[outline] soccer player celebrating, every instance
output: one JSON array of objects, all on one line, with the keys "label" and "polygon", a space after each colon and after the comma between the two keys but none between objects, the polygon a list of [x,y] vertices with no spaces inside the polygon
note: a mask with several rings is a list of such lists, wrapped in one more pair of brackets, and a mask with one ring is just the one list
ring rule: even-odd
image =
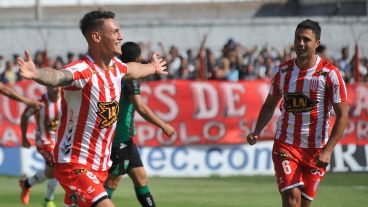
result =
[{"label": "soccer player celebrating", "polygon": [[21,119],[21,128],[23,143],[22,141],[22,146],[28,149],[31,145],[27,137],[28,121],[31,116],[35,115],[37,127],[35,137],[35,142],[37,147],[37,151],[42,155],[46,163],[46,169],[38,172],[31,177],[18,181],[22,190],[21,195],[21,200],[24,205],[29,204],[29,199],[31,186],[41,183],[48,179],[50,179],[48,183],[45,195],[45,200],[44,207],[54,207],[55,205],[53,201],[57,183],[56,179],[53,179],[53,169],[54,165],[53,156],[53,152],[55,144],[56,131],[61,112],[61,108],[60,87],[47,87],[47,92],[41,97],[40,102],[44,105],[38,110],[33,107],[27,107],[23,113]]},{"label": "soccer player celebrating", "polygon": [[119,102],[121,91],[121,79],[138,79],[153,74],[167,74],[165,63],[156,53],[152,55],[150,64],[129,63],[124,65],[116,56],[121,55],[120,45],[122,38],[119,27],[114,18],[115,14],[109,11],[98,11],[87,12],[80,22],[80,28],[88,44],[88,54],[80,59],[67,65],[64,70],[55,70],[48,68],[37,69],[30,57],[29,53],[25,52],[26,59],[18,58],[21,77],[28,79],[32,79],[46,86],[62,86],[62,111],[54,153],[55,164],[54,169],[54,175],[66,192],[64,200],[64,206],[72,206],[87,207],[91,206],[100,207],[113,207],[114,205],[108,197],[103,185],[108,173],[107,171],[111,165],[110,156],[110,151],[113,137],[115,132],[117,116],[119,112]]},{"label": "soccer player celebrating", "polygon": [[[326,172],[326,168],[330,161],[333,150],[338,141],[342,137],[348,121],[347,91],[343,80],[338,69],[327,61],[319,57],[315,52],[320,43],[321,29],[318,22],[306,20],[297,25],[295,32],[294,43],[297,55],[296,59],[290,60],[274,69],[272,83],[268,96],[261,109],[254,132],[250,133],[247,137],[249,144],[255,144],[265,126],[269,122],[279,101],[282,96],[281,115],[277,124],[277,131],[275,137],[272,156],[279,190],[281,194],[283,207],[309,207],[316,194],[317,189]],[[330,111],[332,106],[336,114],[336,120],[333,126],[331,134],[329,136],[329,123]]]},{"label": "soccer player celebrating", "polygon": [[[113,162],[109,172],[108,178],[105,182],[105,188],[109,196],[111,197],[113,192],[117,187],[121,178],[121,176],[127,173],[133,181],[137,198],[143,207],[154,207],[155,203],[147,185],[148,181],[147,176],[140,157],[137,147],[132,139],[135,134],[134,123],[134,113],[136,109],[143,118],[161,128],[167,136],[171,136],[175,134],[175,129],[170,125],[164,122],[152,112],[144,102],[142,97],[140,94],[140,84],[139,80],[122,81],[122,92],[119,104],[120,111],[118,117],[116,134],[113,141],[111,158]],[[122,54],[120,58],[124,63],[135,62],[139,62],[141,53],[139,45],[133,42],[126,42],[121,46]]]}]

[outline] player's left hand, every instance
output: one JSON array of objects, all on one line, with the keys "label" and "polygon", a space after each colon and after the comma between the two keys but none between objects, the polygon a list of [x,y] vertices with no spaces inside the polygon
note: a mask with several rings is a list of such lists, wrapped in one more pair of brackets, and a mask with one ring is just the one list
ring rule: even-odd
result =
[{"label": "player's left hand", "polygon": [[331,154],[333,153],[328,151],[322,150],[318,155],[317,153],[316,159],[315,157],[317,167],[326,167],[329,165],[331,158]]},{"label": "player's left hand", "polygon": [[18,57],[17,62],[18,62],[19,70],[21,77],[27,79],[32,79],[36,77],[37,73],[38,72],[34,63],[28,51],[25,51],[25,59]]},{"label": "player's left hand", "polygon": [[166,61],[162,58],[161,58],[159,53],[153,53],[150,58],[151,62],[150,63],[155,66],[156,72],[154,73],[159,74],[166,75],[169,73],[166,70],[167,66],[166,68]]}]

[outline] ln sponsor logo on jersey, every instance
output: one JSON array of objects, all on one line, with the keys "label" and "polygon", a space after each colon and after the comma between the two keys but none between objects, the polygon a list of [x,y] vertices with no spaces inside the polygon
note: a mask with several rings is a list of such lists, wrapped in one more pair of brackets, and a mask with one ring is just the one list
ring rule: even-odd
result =
[{"label": "ln sponsor logo on jersey", "polygon": [[311,111],[312,109],[318,102],[308,97],[302,93],[300,92],[296,92],[298,93],[284,93],[284,97],[286,108],[287,111],[294,114]]},{"label": "ln sponsor logo on jersey", "polygon": [[101,118],[102,119],[100,123],[99,124],[99,128],[101,129],[106,128],[110,126],[115,122],[116,122],[118,113],[119,113],[119,105],[117,101],[114,101],[110,102],[99,102],[97,105],[100,110],[99,110],[98,114]]}]

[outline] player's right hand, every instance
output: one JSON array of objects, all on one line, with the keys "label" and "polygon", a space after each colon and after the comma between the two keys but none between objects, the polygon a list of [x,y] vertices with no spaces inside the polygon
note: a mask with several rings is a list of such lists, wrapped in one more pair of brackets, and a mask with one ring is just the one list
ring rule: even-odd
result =
[{"label": "player's right hand", "polygon": [[253,132],[249,134],[248,133],[247,140],[250,145],[252,145],[256,144],[258,137],[259,139],[259,134],[257,134]]},{"label": "player's right hand", "polygon": [[162,129],[164,133],[168,136],[172,136],[175,135],[176,132],[175,127],[174,129],[171,125],[167,124],[162,128]]},{"label": "player's right hand", "polygon": [[25,51],[25,59],[18,57],[17,62],[18,62],[19,70],[21,77],[27,79],[31,79],[35,78],[37,74],[37,70],[35,65],[28,51]]}]

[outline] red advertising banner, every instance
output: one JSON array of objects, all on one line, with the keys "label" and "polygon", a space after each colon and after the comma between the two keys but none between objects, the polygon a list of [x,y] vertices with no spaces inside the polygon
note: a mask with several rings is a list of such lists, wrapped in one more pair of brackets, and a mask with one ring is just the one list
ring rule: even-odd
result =
[{"label": "red advertising banner", "polygon": [[[254,127],[261,107],[268,93],[269,82],[263,81],[242,81],[238,82],[173,80],[169,81],[149,82],[141,85],[142,96],[153,112],[176,128],[177,134],[172,137],[168,137],[163,134],[162,130],[147,122],[136,113],[136,143],[141,146],[174,146],[204,144],[237,144],[246,143],[245,137]],[[368,144],[368,85],[364,84],[348,85],[350,122],[344,137],[339,141],[343,144],[354,143],[361,145]],[[21,144],[21,138],[19,125],[21,114],[24,108],[24,104],[13,101],[4,96],[0,96],[1,103],[0,108],[0,146],[15,146]],[[42,86],[33,82],[24,81],[14,86],[16,90],[30,97],[36,97],[46,89]],[[277,108],[274,116],[263,132],[261,139],[268,140],[272,139],[275,132],[277,120],[281,112]],[[28,134],[31,139],[34,133],[34,124],[33,119]]]}]

